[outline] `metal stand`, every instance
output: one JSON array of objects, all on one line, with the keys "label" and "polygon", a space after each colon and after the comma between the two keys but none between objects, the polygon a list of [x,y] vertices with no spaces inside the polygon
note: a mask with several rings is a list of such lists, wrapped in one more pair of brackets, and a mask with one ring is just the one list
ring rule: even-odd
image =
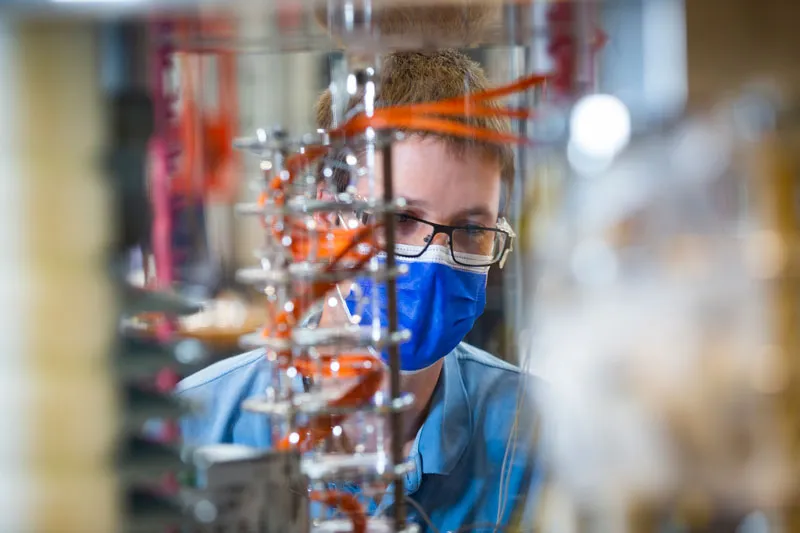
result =
[{"label": "metal stand", "polygon": [[[403,432],[402,413],[395,411],[390,414],[390,423],[392,434],[392,460],[396,465],[404,462],[403,451]],[[383,150],[383,197],[385,205],[391,205],[394,199],[393,186],[393,166],[392,145],[387,143]],[[393,344],[389,346],[390,386],[390,392],[393,401],[399,401],[402,393],[400,381],[400,354],[398,345]],[[395,243],[395,220],[394,213],[387,211],[384,215],[384,223],[386,235],[386,266],[389,271],[393,271],[397,267],[394,253]],[[406,518],[405,509],[405,486],[402,478],[398,477],[394,484],[395,493],[394,514],[396,531],[402,531],[405,527]],[[396,332],[398,328],[396,290],[396,282],[394,278],[387,279],[387,303],[388,327],[390,334]]]}]

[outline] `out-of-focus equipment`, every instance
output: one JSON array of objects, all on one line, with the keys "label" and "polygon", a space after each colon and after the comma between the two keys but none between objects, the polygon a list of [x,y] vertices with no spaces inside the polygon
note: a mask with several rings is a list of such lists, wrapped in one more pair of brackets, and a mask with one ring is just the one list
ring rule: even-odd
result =
[{"label": "out-of-focus equipment", "polygon": [[308,481],[301,468],[300,454],[287,452],[279,454],[254,450],[240,446],[221,445],[206,447],[195,452],[196,482],[199,489],[187,502],[196,526],[193,530],[199,533],[225,531],[244,531],[301,533],[309,531],[309,496],[307,491]]},{"label": "out-of-focus equipment", "polygon": [[149,188],[153,211],[152,234],[146,239],[153,244],[146,249],[142,265],[144,284],[151,289],[175,288],[205,302],[203,312],[173,322],[169,327],[157,314],[136,317],[138,326],[153,333],[159,328],[173,328],[181,338],[194,338],[221,355],[229,355],[238,349],[238,336],[262,321],[261,314],[228,289],[225,268],[221,258],[213,257],[207,231],[207,209],[209,200],[229,202],[236,194],[239,163],[232,145],[238,117],[235,55],[223,50],[201,50],[187,44],[190,36],[213,38],[230,37],[229,18],[186,17],[160,19],[150,26],[155,133],[150,142],[150,159]]},{"label": "out-of-focus equipment", "polygon": [[799,306],[797,246],[800,229],[796,123],[790,112],[767,91],[748,91],[704,115],[687,118],[673,127],[640,137],[612,163],[592,169],[582,165],[563,189],[563,198],[548,224],[537,228],[537,267],[541,275],[535,302],[535,369],[551,382],[537,394],[545,426],[543,448],[553,481],[539,516],[547,531],[662,531],[669,527],[689,531],[744,531],[789,532],[798,530],[797,367]]},{"label": "out-of-focus equipment", "polygon": [[117,215],[119,232],[116,241],[115,252],[124,254],[138,247],[149,248],[152,216],[150,199],[147,190],[147,146],[153,134],[153,122],[154,116],[151,98],[143,88],[138,90],[128,88],[114,95],[110,110],[111,119],[109,148],[105,166],[108,177],[112,179],[112,192],[115,196],[114,211]]},{"label": "out-of-focus equipment", "polygon": [[152,26],[153,97],[155,102],[156,134],[152,141],[152,165],[151,190],[155,213],[153,233],[153,252],[156,282],[163,286],[173,283],[203,285],[214,284],[197,269],[209,263],[205,226],[205,202],[210,198],[232,198],[236,193],[235,175],[238,169],[232,143],[238,119],[235,57],[229,52],[178,48],[175,43],[186,40],[187,35],[222,37],[231,34],[224,19],[189,18],[176,20],[166,19]]},{"label": "out-of-focus equipment", "polygon": [[[188,412],[171,395],[170,384],[165,385],[159,376],[178,376],[197,370],[207,361],[205,348],[190,340],[169,338],[169,330],[156,331],[144,329],[135,318],[155,314],[172,317],[197,313],[199,308],[177,294],[147,290],[139,283],[131,282],[131,257],[145,258],[149,256],[152,223],[145,162],[155,117],[150,97],[140,92],[122,94],[115,101],[113,128],[115,141],[108,162],[118,198],[115,211],[116,244],[112,258],[113,276],[118,285],[122,313],[118,338],[114,346],[113,370],[123,415],[115,463],[120,477],[123,531],[144,532],[162,529],[183,519],[184,509],[179,500],[178,472],[185,469],[179,450],[177,419]],[[158,427],[152,427],[154,421],[158,421]]]}]

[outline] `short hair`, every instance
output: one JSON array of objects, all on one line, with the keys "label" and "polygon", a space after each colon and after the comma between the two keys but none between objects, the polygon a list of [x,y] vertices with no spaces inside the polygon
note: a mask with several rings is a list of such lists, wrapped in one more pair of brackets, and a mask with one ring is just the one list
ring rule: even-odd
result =
[{"label": "short hair", "polygon": [[[471,93],[488,90],[490,84],[481,66],[464,54],[456,50],[447,49],[431,52],[399,52],[386,55],[378,74],[378,84],[376,98],[376,107],[384,107],[425,103],[461,97]],[[514,153],[510,145],[444,135],[421,131],[407,131],[406,133],[421,137],[441,139],[456,156],[468,153],[474,153],[497,162],[500,168],[501,179],[506,189],[506,198],[511,192],[514,179]],[[509,121],[501,116],[469,117],[460,121],[469,125],[487,129],[500,133],[509,133],[511,129]],[[330,90],[326,90],[319,99],[316,106],[316,122],[319,129],[331,129],[333,121],[332,96]],[[351,110],[362,101],[364,95],[357,95],[350,100],[347,110]],[[335,177],[336,185],[342,188],[347,186],[348,176]]]}]

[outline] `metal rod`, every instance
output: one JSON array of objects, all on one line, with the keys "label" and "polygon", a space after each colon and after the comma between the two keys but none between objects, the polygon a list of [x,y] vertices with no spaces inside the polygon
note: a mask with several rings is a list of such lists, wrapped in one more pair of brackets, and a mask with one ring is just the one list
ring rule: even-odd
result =
[{"label": "metal rod", "polygon": [[[510,260],[503,271],[504,309],[506,313],[506,325],[510,321],[513,327],[506,327],[504,333],[504,359],[521,366],[522,362],[518,334],[524,330],[528,316],[523,296],[526,292],[526,270],[523,266],[525,242],[521,242],[519,251],[511,255]],[[531,6],[509,5],[505,7],[505,21],[508,27],[514,31],[510,34],[508,68],[508,81],[520,78],[534,71],[533,51],[530,46],[514,47],[512,43],[518,42],[517,35],[520,26],[527,17],[533,25],[536,12]],[[523,200],[526,196],[526,179],[529,174],[527,148],[523,145],[516,145],[514,154],[515,166],[514,180],[511,187],[507,189],[504,201],[505,214],[514,228],[521,228]],[[528,123],[524,120],[519,120],[514,123],[517,135],[524,139],[528,134]],[[518,107],[532,109],[531,99],[528,92],[519,96]]]},{"label": "metal rod", "polygon": [[[394,410],[390,415],[390,422],[392,434],[391,446],[392,462],[395,467],[404,462],[403,449],[402,414]],[[391,205],[394,197],[393,186],[393,160],[391,143],[387,143],[383,149],[383,197],[385,205]],[[393,401],[401,397],[400,368],[400,356],[399,347],[392,342],[389,347],[390,387],[390,394]],[[386,269],[391,272],[395,269],[396,263],[394,252],[395,244],[395,220],[394,213],[388,210],[384,214],[384,218],[386,250]],[[405,510],[405,485],[402,479],[396,477],[394,484],[394,507],[395,531],[405,530],[406,515]],[[398,328],[396,289],[396,281],[392,276],[387,281],[387,299],[388,333],[390,337]]]}]

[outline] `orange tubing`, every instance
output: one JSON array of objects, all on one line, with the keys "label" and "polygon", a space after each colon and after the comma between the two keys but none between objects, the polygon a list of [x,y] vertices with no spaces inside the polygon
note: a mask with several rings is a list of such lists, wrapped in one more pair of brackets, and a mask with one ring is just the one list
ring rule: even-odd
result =
[{"label": "orange tubing", "polygon": [[[384,365],[377,357],[360,354],[342,354],[335,358],[341,364],[338,371],[332,370],[333,357],[322,357],[322,372],[324,376],[363,377],[357,384],[330,405],[336,408],[352,408],[364,404],[379,390],[383,379]],[[333,428],[342,424],[345,418],[344,414],[315,417],[309,424],[301,426],[292,434],[286,436],[276,445],[279,450],[297,449],[307,451],[326,440],[333,433]],[[336,282],[313,282],[294,299],[289,311],[281,312],[276,321],[278,336],[285,338],[290,334],[290,327],[307,311],[309,304],[321,298],[336,286]],[[363,508],[353,495],[336,491],[326,491],[311,497],[317,500],[342,511],[349,516],[353,524],[353,533],[365,533],[367,520]],[[324,269],[328,272],[340,267],[341,262],[350,257],[359,244],[368,243],[377,226],[370,226],[352,230],[343,230],[338,239],[344,242],[331,261]],[[293,365],[302,377],[313,377],[317,369],[314,361],[307,359],[291,359],[291,353],[281,353],[279,357],[279,365],[284,368]],[[378,251],[373,249],[370,253],[360,255],[352,269],[357,271]],[[269,331],[265,330],[264,334],[269,336]]]},{"label": "orange tubing", "polygon": [[[294,358],[293,365],[302,376],[313,376],[315,372],[320,372],[324,378],[334,377],[349,378],[356,377],[363,374],[365,368],[370,368],[375,362],[375,358],[370,355],[363,355],[353,354],[343,358],[338,355],[324,355],[315,359],[307,358]],[[336,363],[337,367],[334,371],[333,365]]]},{"label": "orange tubing", "polygon": [[[316,281],[301,289],[300,294],[292,300],[289,310],[281,312],[276,321],[278,335],[288,338],[290,333],[288,329],[296,323],[307,310],[311,303],[322,298],[329,292],[336,288],[337,283],[333,281]],[[353,237],[346,247],[339,252],[325,268],[323,272],[331,272],[341,267],[340,263],[351,254],[354,248],[361,244],[368,244],[372,233],[379,225],[370,225],[352,231]],[[346,268],[356,271],[363,267],[374,255],[377,250],[371,247],[371,253],[361,255],[358,260]],[[264,336],[269,336],[269,330],[265,329]]]},{"label": "orange tubing", "polygon": [[[173,189],[186,196],[209,193],[230,199],[235,192],[235,169],[237,162],[237,155],[233,147],[234,132],[238,129],[237,121],[238,115],[236,59],[232,53],[218,50],[205,53],[185,52],[175,58],[180,64],[181,71],[185,73],[181,80],[183,102],[177,118],[182,154],[182,163],[173,180]],[[218,36],[224,35],[230,30],[228,21],[221,20],[185,21],[179,24],[179,32],[184,38],[196,33]],[[203,103],[202,87],[206,82],[203,62],[211,56],[217,65],[216,90],[218,96],[215,105],[217,109],[211,109]],[[199,76],[201,85],[196,84]]]},{"label": "orange tubing", "polygon": [[[286,450],[295,447],[303,451],[308,451],[315,446],[325,441],[331,434],[334,427],[342,424],[347,416],[343,415],[324,415],[316,418],[306,425],[299,427],[295,433],[296,437],[292,443],[292,435],[285,436],[278,444],[278,450]],[[363,404],[378,392],[383,378],[383,363],[375,357],[375,363],[370,370],[362,373],[363,377],[359,382],[341,397],[331,402],[331,407],[346,409],[357,407]],[[350,356],[343,355],[339,358],[346,361]]]},{"label": "orange tubing", "polygon": [[417,116],[410,114],[390,114],[391,110],[379,110],[371,117],[362,114],[358,115],[346,123],[338,134],[343,135],[353,135],[364,130],[369,127],[380,130],[395,129],[403,129],[432,132],[445,135],[471,138],[481,141],[501,144],[506,143],[515,143],[524,142],[518,137],[513,135],[500,133],[490,129],[477,127],[433,117]]},{"label": "orange tubing", "polygon": [[455,116],[463,118],[492,116],[527,119],[531,117],[531,113],[525,110],[509,110],[486,105],[485,102],[508,96],[544,84],[550,76],[530,75],[505,86],[460,97],[427,103],[388,107],[376,110],[370,118],[363,112],[353,117],[340,128],[329,133],[333,137],[355,135],[370,127],[377,129],[392,129],[417,130],[446,135],[477,139],[485,142],[500,143],[526,143],[527,139],[439,118],[444,115]]},{"label": "orange tubing", "polygon": [[[433,102],[395,106],[383,109],[392,109],[420,113],[443,114],[442,109],[449,109],[453,106],[459,106],[464,110],[463,117],[478,116],[471,106],[481,105],[490,100],[494,100],[527,90],[534,87],[543,85],[553,77],[549,75],[529,75],[506,85],[480,92]],[[487,107],[494,111],[494,116],[507,116],[508,111],[494,106]],[[521,110],[527,115],[527,111]]]},{"label": "orange tubing", "polygon": [[330,507],[338,508],[350,517],[353,525],[353,533],[365,533],[367,524],[366,516],[361,505],[353,494],[336,491],[326,491],[324,492],[313,492],[309,495],[311,500],[323,503]]}]

